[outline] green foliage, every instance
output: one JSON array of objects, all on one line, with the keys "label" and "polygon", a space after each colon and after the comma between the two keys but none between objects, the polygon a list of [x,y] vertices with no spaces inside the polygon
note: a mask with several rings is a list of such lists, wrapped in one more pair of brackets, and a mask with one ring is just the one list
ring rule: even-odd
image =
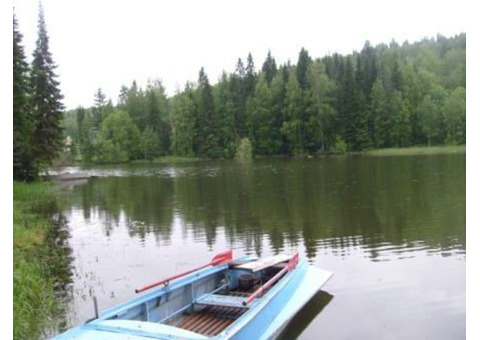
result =
[{"label": "green foliage", "polygon": [[253,150],[252,145],[249,139],[247,138],[242,138],[238,143],[238,144],[234,159],[238,162],[242,162],[243,163],[251,161],[253,157]]},{"label": "green foliage", "polygon": [[193,156],[194,152],[193,149],[195,133],[195,107],[193,98],[194,94],[193,88],[188,83],[183,93],[179,93],[171,99],[172,109],[170,123],[171,121],[171,129],[172,139],[171,150],[175,155],[184,156]]},{"label": "green foliage", "polygon": [[46,166],[50,165],[61,149],[63,140],[63,130],[61,125],[62,113],[64,108],[62,102],[63,97],[60,92],[59,85],[55,71],[56,66],[49,50],[49,38],[46,29],[43,10],[41,4],[39,10],[38,33],[38,37],[33,55],[30,78],[31,86],[31,98],[32,112],[35,125],[32,141],[33,148],[32,159],[41,166]]},{"label": "green foliage", "polygon": [[247,126],[250,138],[253,140],[254,154],[270,155],[278,153],[281,145],[278,131],[275,127],[275,117],[272,111],[272,99],[271,90],[268,86],[266,76],[262,73],[260,76],[255,89],[254,95],[247,102]]},{"label": "green foliage", "polygon": [[151,126],[148,126],[144,131],[142,134],[141,139],[141,147],[144,160],[145,159],[150,160],[154,159],[158,151],[159,145],[158,135],[155,132]]},{"label": "green foliage", "polygon": [[383,147],[390,144],[390,138],[389,134],[391,129],[392,122],[387,97],[381,80],[377,79],[373,85],[371,94],[370,111],[372,117],[373,115],[373,135],[374,143],[376,147]]},{"label": "green foliage", "polygon": [[412,128],[410,124],[408,107],[402,97],[401,93],[395,90],[390,100],[390,105],[392,124],[390,132],[390,138],[394,146],[401,147],[409,146],[411,139]]},{"label": "green foliage", "polygon": [[262,71],[265,75],[265,77],[269,85],[270,85],[273,79],[277,72],[277,68],[275,60],[272,56],[270,51],[269,49],[267,56],[267,57],[262,67]]},{"label": "green foliage", "polygon": [[213,89],[215,112],[216,110],[216,116],[219,121],[219,132],[220,143],[223,152],[222,156],[226,158],[233,158],[236,148],[237,133],[235,127],[235,114],[234,95],[231,90],[229,81],[226,73],[223,72],[220,83]]},{"label": "green foliage", "polygon": [[[168,154],[170,147],[170,126],[168,122],[168,105],[164,87],[161,81],[157,80],[148,85],[145,95],[146,105],[145,127],[152,127],[152,133],[157,140],[155,151],[152,149],[153,156]],[[142,124],[138,126],[144,125]]]},{"label": "green foliage", "polygon": [[140,132],[127,112],[123,111],[118,111],[108,116],[103,122],[101,129],[97,135],[94,142],[95,154],[96,161],[103,163],[107,163],[124,162],[130,160],[139,158],[141,151],[141,139]]},{"label": "green foliage", "polygon": [[348,150],[348,146],[346,142],[338,135],[337,134],[335,141],[334,147],[333,147],[332,151],[336,153],[346,153]]},{"label": "green foliage", "polygon": [[39,182],[27,184],[14,181],[13,186],[13,339],[31,339],[40,338],[42,327],[46,324],[46,320],[57,312],[57,307],[54,289],[54,278],[49,275],[52,258],[45,255],[45,234],[49,226],[48,218],[41,212],[53,203],[52,188],[51,183]]},{"label": "green foliage", "polygon": [[334,143],[335,139],[335,131],[336,111],[334,107],[336,88],[335,83],[329,79],[326,73],[324,63],[320,61],[309,63],[306,75],[307,85],[307,89],[304,94],[305,108],[308,117],[305,124],[306,136],[305,148],[310,152],[325,151],[329,149]]},{"label": "green foliage", "polygon": [[304,121],[302,120],[304,111],[303,110],[303,98],[301,89],[295,73],[291,72],[289,75],[288,81],[286,85],[286,90],[284,110],[284,121],[281,130],[282,133],[288,141],[289,151],[292,154],[302,153],[304,145]]},{"label": "green foliage", "polygon": [[[196,84],[188,83],[185,89],[168,98],[160,81],[149,82],[145,91],[134,81],[130,87],[122,86],[116,108],[98,90],[95,106],[84,111],[77,110],[77,145],[84,161],[112,162],[150,159],[169,154],[182,157],[219,158],[233,158],[237,152],[239,139],[249,138],[254,155],[296,154],[355,151],[416,145],[435,145],[445,143],[465,143],[465,111],[460,88],[465,89],[465,62],[466,36],[462,34],[449,39],[440,36],[411,44],[406,42],[401,45],[395,42],[373,46],[367,41],[361,51],[346,55],[333,54],[319,59],[312,59],[304,47],[300,51],[297,64],[277,65],[270,50],[260,72],[256,72],[252,54],[248,54],[245,63],[239,57],[234,73],[223,73],[215,85],[211,85],[203,67]],[[133,140],[125,144],[105,133],[113,123],[108,118],[119,110],[126,112],[131,119],[131,128],[139,132]],[[99,112],[101,119],[99,129],[93,116]],[[65,125],[71,133],[72,122],[68,121]]]},{"label": "green foliage", "polygon": [[296,75],[299,85],[302,90],[305,90],[307,87],[307,71],[308,67],[311,62],[311,59],[306,49],[302,48],[299,54],[299,56],[296,69]]},{"label": "green foliage", "polygon": [[418,108],[419,124],[422,132],[427,138],[427,142],[429,147],[431,145],[431,141],[440,133],[440,128],[439,124],[440,120],[440,112],[438,107],[428,94],[423,99]]},{"label": "green foliage", "polygon": [[466,142],[466,90],[462,87],[457,87],[452,93],[446,101],[443,111],[444,113],[444,117],[447,134],[446,135],[446,142],[453,144],[462,144]]},{"label": "green foliage", "polygon": [[13,153],[13,172],[14,178],[20,180],[31,181],[36,178],[41,167],[49,166],[62,149],[63,139],[63,130],[61,122],[63,107],[61,101],[63,97],[60,92],[57,77],[54,71],[56,67],[49,50],[49,39],[46,29],[42,5],[39,6],[38,34],[31,67],[26,63],[22,44],[22,36],[18,30],[18,27],[15,16],[13,22]]},{"label": "green foliage", "polygon": [[26,60],[22,43],[22,35],[18,30],[17,20],[14,15],[13,20],[13,178],[19,180],[31,180],[36,177],[38,171],[37,166],[32,158],[33,146],[31,142],[34,127],[34,123],[29,102],[28,74],[29,70]]},{"label": "green foliage", "polygon": [[196,114],[195,127],[196,135],[194,141],[194,150],[198,156],[208,158],[217,158],[221,157],[222,153],[220,142],[220,133],[218,124],[220,123],[216,114],[212,90],[207,76],[202,66],[199,75],[199,86],[197,91],[196,104]]}]

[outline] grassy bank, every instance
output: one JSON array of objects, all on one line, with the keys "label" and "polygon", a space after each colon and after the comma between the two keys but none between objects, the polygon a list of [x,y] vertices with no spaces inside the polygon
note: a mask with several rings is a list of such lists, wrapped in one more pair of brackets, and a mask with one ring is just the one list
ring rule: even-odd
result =
[{"label": "grassy bank", "polygon": [[45,322],[56,310],[53,278],[49,277],[48,254],[45,249],[45,235],[49,227],[50,222],[46,213],[54,200],[53,193],[54,189],[51,183],[41,182],[30,184],[14,182],[13,187],[13,331],[14,339],[34,339],[40,337],[42,328]]},{"label": "grassy bank", "polygon": [[196,157],[190,157],[176,156],[170,155],[172,156],[166,156],[158,157],[151,161],[144,160],[142,161],[134,161],[141,163],[145,162],[156,163],[164,164],[171,163],[186,163],[202,161],[206,160],[207,159]]},{"label": "grassy bank", "polygon": [[419,146],[404,148],[396,148],[380,149],[365,151],[364,153],[368,155],[377,156],[401,156],[424,155],[449,154],[460,153],[466,153],[466,145],[461,145],[457,146],[433,146],[429,147],[425,146]]}]

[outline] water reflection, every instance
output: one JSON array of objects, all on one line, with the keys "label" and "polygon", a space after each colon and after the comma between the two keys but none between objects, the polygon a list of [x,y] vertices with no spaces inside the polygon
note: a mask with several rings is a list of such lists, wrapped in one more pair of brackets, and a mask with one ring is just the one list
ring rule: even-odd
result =
[{"label": "water reflection", "polygon": [[[274,252],[281,252],[285,247],[304,243],[308,258],[314,258],[319,248],[326,247],[342,250],[358,247],[364,250],[372,260],[385,260],[385,254],[402,256],[417,249],[429,249],[437,253],[465,252],[465,157],[460,156],[389,158],[352,157],[348,158],[326,158],[319,160],[263,160],[247,166],[226,162],[207,166],[191,165],[174,170],[154,169],[117,169],[112,173],[130,174],[125,177],[112,177],[90,180],[87,184],[75,187],[73,209],[81,209],[87,222],[92,214],[104,221],[101,228],[108,237],[124,215],[130,236],[142,240],[150,234],[167,241],[171,236],[175,220],[211,246],[216,242],[217,228],[224,228],[229,242],[242,241],[246,250],[262,253],[262,239],[266,235]],[[165,173],[175,173],[171,177]]]},{"label": "water reflection", "polygon": [[[71,197],[64,212],[69,221],[69,245],[73,249],[74,265],[70,310],[67,316],[69,325],[77,325],[93,316],[92,295],[98,295],[100,309],[110,307],[133,297],[133,291],[140,285],[207,262],[214,253],[231,247],[236,254],[270,255],[283,251],[299,251],[313,265],[336,273],[326,288],[331,295],[322,292],[287,330],[287,336],[316,339],[319,333],[330,339],[354,338],[360,333],[366,338],[375,338],[387,331],[407,338],[429,338],[444,339],[462,337],[465,323],[465,270],[466,248],[465,183],[465,155],[410,157],[337,157],[306,160],[264,159],[242,166],[232,162],[213,162],[178,165],[135,165],[80,169],[75,171],[104,176],[72,187]],[[348,322],[349,328],[334,327],[340,322]]]},{"label": "water reflection", "polygon": [[280,340],[284,340],[297,339],[304,331],[308,326],[322,311],[331,301],[334,297],[330,294],[324,291],[320,291],[303,307],[289,323],[289,324],[278,338]]},{"label": "water reflection", "polygon": [[[60,209],[57,201],[53,200],[39,207],[42,214],[48,216],[50,223],[50,227],[46,229],[45,238],[45,242],[42,246],[41,255],[49,259],[45,268],[45,279],[53,280],[57,303],[54,307],[54,315],[49,315],[49,319],[44,322],[40,323],[43,328],[38,332],[44,337],[48,338],[53,335],[64,329],[68,326],[67,317],[70,298],[70,289],[72,281],[72,264],[71,249],[68,242],[70,235],[68,227],[68,221],[65,215]],[[33,338],[37,337],[32,334]]]}]

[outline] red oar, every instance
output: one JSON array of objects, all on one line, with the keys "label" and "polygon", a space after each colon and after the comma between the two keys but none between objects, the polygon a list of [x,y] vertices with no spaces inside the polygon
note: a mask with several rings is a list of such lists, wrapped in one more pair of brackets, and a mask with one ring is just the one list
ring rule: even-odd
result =
[{"label": "red oar", "polygon": [[218,254],[212,258],[211,262],[196,268],[171,276],[156,282],[151,283],[144,286],[135,290],[136,294],[142,292],[146,290],[162,284],[168,284],[170,281],[189,274],[209,266],[215,266],[231,260],[232,260],[232,250],[229,250]]},{"label": "red oar", "polygon": [[291,258],[286,266],[268,281],[262,286],[259,288],[246,299],[242,304],[245,306],[250,303],[257,297],[262,294],[271,286],[282,277],[282,275],[288,271],[295,269],[298,263],[299,256],[296,252]]}]

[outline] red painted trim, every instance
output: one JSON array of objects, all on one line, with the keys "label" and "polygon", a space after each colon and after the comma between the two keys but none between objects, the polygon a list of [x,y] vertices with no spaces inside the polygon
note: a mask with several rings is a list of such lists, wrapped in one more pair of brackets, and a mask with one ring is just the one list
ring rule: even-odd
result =
[{"label": "red painted trim", "polygon": [[286,267],[285,267],[274,276],[262,286],[259,288],[247,298],[247,300],[243,302],[244,307],[245,306],[250,303],[257,297],[265,292],[267,288],[268,288],[281,278],[282,275],[288,271],[295,269],[298,262],[299,255],[296,252],[289,261]]},{"label": "red painted trim", "polygon": [[232,260],[233,252],[232,250],[229,250],[218,254],[213,258],[212,258],[211,262],[196,268],[174,275],[166,278],[159,281],[154,282],[141,287],[135,290],[136,294],[144,291],[162,284],[168,285],[170,281],[184,276],[204,268],[210,266],[210,265],[215,266]]}]

